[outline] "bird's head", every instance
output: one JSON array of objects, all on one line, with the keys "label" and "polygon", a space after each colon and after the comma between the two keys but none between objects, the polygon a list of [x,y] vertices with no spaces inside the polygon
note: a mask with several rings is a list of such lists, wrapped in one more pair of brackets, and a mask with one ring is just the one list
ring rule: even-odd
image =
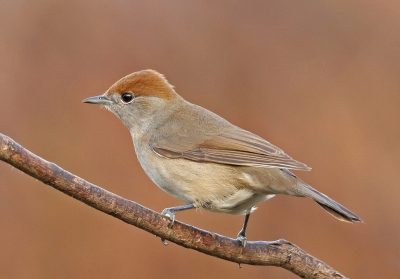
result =
[{"label": "bird's head", "polygon": [[161,118],[177,104],[181,98],[175,91],[172,85],[168,83],[164,76],[153,70],[142,70],[128,75],[122,78],[114,84],[102,95],[91,97],[82,101],[85,103],[98,104],[103,106],[118,116],[131,131],[137,128],[141,129],[151,123],[154,117]]}]

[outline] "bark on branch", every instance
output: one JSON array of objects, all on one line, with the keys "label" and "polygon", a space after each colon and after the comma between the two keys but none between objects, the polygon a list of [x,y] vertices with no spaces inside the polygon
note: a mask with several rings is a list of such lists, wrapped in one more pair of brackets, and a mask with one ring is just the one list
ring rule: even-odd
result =
[{"label": "bark on branch", "polygon": [[48,185],[92,207],[137,227],[184,247],[196,250],[209,255],[240,264],[275,266],[282,267],[303,278],[346,278],[323,262],[310,255],[295,245],[285,240],[281,239],[276,242],[269,242],[261,241],[253,242],[249,241],[244,249],[237,240],[199,229],[177,221],[171,227],[167,226],[169,220],[159,214],[132,201],[123,198],[88,182],[62,169],[55,164],[45,160],[27,150],[7,136],[0,134],[0,159]]}]

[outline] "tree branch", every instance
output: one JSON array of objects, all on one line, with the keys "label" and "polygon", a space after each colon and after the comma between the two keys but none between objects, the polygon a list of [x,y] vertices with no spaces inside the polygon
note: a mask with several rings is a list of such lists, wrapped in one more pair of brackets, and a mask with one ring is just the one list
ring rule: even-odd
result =
[{"label": "tree branch", "polygon": [[297,246],[283,239],[273,242],[258,241],[254,242],[248,242],[244,249],[237,240],[206,231],[175,221],[171,229],[168,225],[169,219],[132,201],[123,198],[88,182],[62,169],[55,164],[41,158],[27,150],[7,136],[0,134],[0,159],[48,185],[92,207],[137,227],[184,247],[196,250],[209,255],[240,264],[279,266],[284,268],[303,278],[346,278],[321,261],[308,254]]}]

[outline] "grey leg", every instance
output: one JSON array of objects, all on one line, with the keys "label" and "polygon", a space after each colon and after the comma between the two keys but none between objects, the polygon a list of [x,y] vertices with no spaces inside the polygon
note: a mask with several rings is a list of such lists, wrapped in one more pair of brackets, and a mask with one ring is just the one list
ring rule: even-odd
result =
[{"label": "grey leg", "polygon": [[237,240],[241,242],[242,246],[245,247],[247,242],[246,234],[246,230],[250,214],[250,213],[245,216],[245,219],[243,227],[239,233],[238,232]]},{"label": "grey leg", "polygon": [[172,225],[175,220],[175,213],[179,211],[182,211],[195,208],[195,205],[193,204],[187,204],[185,205],[168,208],[166,208],[162,211],[161,215],[165,216],[170,218],[172,222],[170,225]]}]

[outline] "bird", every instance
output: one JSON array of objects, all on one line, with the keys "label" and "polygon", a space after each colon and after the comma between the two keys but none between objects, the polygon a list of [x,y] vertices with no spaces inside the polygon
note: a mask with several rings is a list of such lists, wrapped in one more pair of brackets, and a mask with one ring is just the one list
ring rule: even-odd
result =
[{"label": "bird", "polygon": [[315,201],[325,210],[339,220],[351,223],[362,222],[359,217],[339,203],[313,188],[289,170],[309,171],[309,166],[290,157],[281,149],[259,136],[237,126],[207,109],[189,102],[181,97],[163,75],[153,70],[142,70],[125,76],[112,85],[104,94],[84,99],[84,103],[101,105],[116,115],[130,131],[139,163],[145,172],[156,185],[167,193],[184,202],[185,204],[164,209],[161,214],[169,219],[172,226],[177,212],[196,208],[214,212],[245,216],[244,223],[237,236],[238,243],[245,248],[247,241],[246,231],[250,214],[256,209],[256,205],[273,197],[278,194],[309,198]]}]

